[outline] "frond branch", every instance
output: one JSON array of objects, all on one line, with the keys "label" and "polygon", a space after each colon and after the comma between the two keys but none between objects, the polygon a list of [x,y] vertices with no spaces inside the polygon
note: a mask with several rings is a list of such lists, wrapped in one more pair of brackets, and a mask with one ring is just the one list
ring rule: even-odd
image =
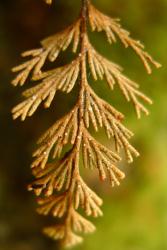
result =
[{"label": "frond branch", "polygon": [[126,30],[122,28],[119,22],[119,19],[113,19],[102,13],[93,6],[89,0],[89,5],[88,10],[89,20],[91,27],[93,31],[97,30],[98,32],[103,31],[105,32],[109,43],[115,43],[116,41],[116,36],[119,38],[126,48],[131,47],[136,53],[140,58],[144,65],[149,75],[152,71],[150,64],[151,64],[157,68],[161,67],[161,65],[152,58],[144,49],[144,45],[139,41],[137,41],[130,37],[130,33]]},{"label": "frond branch", "polygon": [[109,61],[98,53],[92,46],[88,41],[88,60],[92,75],[95,81],[99,78],[102,80],[105,76],[105,78],[112,91],[114,88],[115,83],[117,83],[120,89],[125,97],[127,101],[132,101],[134,105],[137,115],[138,118],[142,117],[141,116],[141,112],[145,113],[147,115],[150,113],[140,101],[140,99],[145,102],[149,104],[153,104],[152,103],[151,99],[138,90],[139,86],[139,85],[122,74],[122,68],[118,65]]},{"label": "frond branch", "polygon": [[47,59],[52,62],[54,62],[57,58],[60,52],[66,50],[72,42],[73,44],[72,52],[76,53],[79,44],[80,36],[80,28],[81,20],[80,18],[70,26],[63,31],[56,34],[46,39],[41,42],[42,48],[27,51],[23,53],[22,54],[23,57],[32,57],[32,59],[31,59],[26,62],[21,64],[22,65],[17,66],[12,69],[13,72],[19,72],[15,79],[12,82],[13,85],[16,86],[20,84],[20,86],[24,85],[30,74],[31,72],[32,74],[32,78],[41,75],[41,71]]}]

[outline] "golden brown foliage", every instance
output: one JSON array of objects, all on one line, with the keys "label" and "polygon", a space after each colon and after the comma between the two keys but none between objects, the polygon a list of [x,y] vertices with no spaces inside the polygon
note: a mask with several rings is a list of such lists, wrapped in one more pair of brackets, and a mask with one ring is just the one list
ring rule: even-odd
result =
[{"label": "golden brown foliage", "polygon": [[[78,208],[82,208],[87,216],[97,217],[102,215],[101,207],[102,201],[87,185],[81,177],[79,167],[81,154],[82,154],[83,164],[85,168],[97,169],[101,180],[109,179],[112,186],[119,185],[121,180],[125,177],[124,173],[118,168],[117,163],[121,160],[120,149],[124,150],[129,163],[133,161],[133,157],[140,155],[129,142],[133,134],[121,123],[123,115],[97,95],[90,86],[88,82],[87,69],[89,68],[94,79],[105,79],[112,91],[117,83],[127,101],[131,101],[134,105],[138,118],[140,118],[142,112],[148,115],[148,111],[142,102],[152,103],[150,99],[139,91],[139,85],[124,75],[121,67],[105,58],[97,52],[89,40],[87,30],[87,25],[90,24],[92,31],[104,31],[110,44],[116,41],[118,37],[126,47],[131,47],[141,59],[148,73],[151,73],[151,64],[158,68],[161,65],[154,61],[150,55],[144,51],[144,46],[139,42],[130,37],[129,32],[123,29],[117,19],[113,19],[103,14],[99,11],[87,0],[83,0],[81,12],[77,20],[71,25],[64,30],[46,39],[41,42],[41,48],[28,51],[22,54],[23,57],[31,57],[24,63],[12,69],[19,73],[13,81],[13,85],[24,85],[29,78],[33,81],[38,81],[37,85],[23,92],[25,100],[12,109],[14,119],[21,117],[22,121],[27,117],[33,115],[41,103],[44,102],[44,107],[49,108],[57,91],[61,91],[68,93],[72,90],[75,84],[79,84],[80,88],[77,102],[71,111],[55,123],[38,141],[38,148],[33,155],[36,158],[32,164],[32,171],[35,178],[34,182],[29,186],[29,190],[33,190],[38,197],[39,206],[38,213],[45,215],[50,214],[61,219],[59,224],[44,229],[45,234],[61,242],[64,246],[69,247],[81,242],[82,238],[75,233],[92,233],[95,229],[94,225],[77,212]],[[72,51],[77,54],[76,58],[69,64],[49,71],[43,71],[43,66],[47,60],[54,62],[57,58],[60,52],[66,50],[72,43]],[[90,124],[97,132],[99,128],[104,128],[108,137],[114,140],[115,147],[115,152],[101,144],[93,138],[89,131]],[[71,145],[70,150],[64,154],[62,150],[66,144]],[[45,0],[49,5],[53,2]],[[48,159],[53,160],[48,164]]]},{"label": "golden brown foliage", "polygon": [[51,4],[52,2],[52,0],[44,0],[47,4]]}]

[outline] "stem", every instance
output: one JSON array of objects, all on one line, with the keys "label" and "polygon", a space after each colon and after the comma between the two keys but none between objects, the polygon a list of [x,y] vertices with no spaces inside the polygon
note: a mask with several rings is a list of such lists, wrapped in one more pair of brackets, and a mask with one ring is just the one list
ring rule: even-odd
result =
[{"label": "stem", "polygon": [[85,85],[87,81],[86,64],[86,52],[87,48],[86,44],[87,40],[87,14],[88,0],[82,0],[82,4],[81,17],[82,20],[81,25],[81,49],[80,53],[81,57],[80,70],[81,74],[80,85],[79,102],[79,123],[83,122],[83,117],[84,113],[83,106],[83,99],[84,95]]},{"label": "stem", "polygon": [[71,212],[73,208],[73,188],[75,188],[75,181],[79,175],[79,166],[78,168],[79,162],[79,157],[81,142],[82,142],[83,126],[84,126],[83,121],[84,112],[83,108],[84,96],[85,86],[87,83],[86,62],[86,57],[87,45],[86,47],[87,39],[87,14],[88,0],[82,0],[81,19],[81,34],[80,38],[81,40],[81,44],[80,57],[81,55],[80,70],[81,74],[80,79],[80,87],[78,103],[78,111],[79,109],[78,118],[78,128],[77,137],[75,143],[74,142],[75,148],[74,147],[75,155],[75,159],[73,164],[74,164],[72,172],[73,172],[72,176],[73,176],[70,184],[69,191],[69,205],[66,220],[67,231],[70,229],[71,225]]},{"label": "stem", "polygon": [[[79,126],[78,127],[78,134],[76,140],[76,146],[77,154],[79,154],[80,146],[82,139],[83,121],[84,112],[83,108],[84,96],[85,86],[87,82],[86,63],[86,52],[87,48],[86,44],[87,40],[87,14],[88,0],[82,0],[81,20],[81,38],[80,36],[81,42],[81,47],[80,54],[81,58],[80,67],[81,76],[80,81],[80,87],[78,104],[79,108],[78,121]],[[78,158],[77,156],[76,158]]]},{"label": "stem", "polygon": [[84,96],[85,86],[87,81],[86,64],[86,52],[87,32],[87,8],[88,0],[82,0],[81,20],[81,38],[80,36],[81,42],[81,47],[80,54],[81,58],[80,67],[81,76],[80,81],[80,87],[78,104],[79,108],[78,121],[79,126],[78,127],[78,131],[76,141],[76,161],[74,169],[74,176],[79,175],[79,169],[77,166],[79,163],[79,153],[82,139],[83,129],[84,124],[83,123],[84,109],[83,111]]}]

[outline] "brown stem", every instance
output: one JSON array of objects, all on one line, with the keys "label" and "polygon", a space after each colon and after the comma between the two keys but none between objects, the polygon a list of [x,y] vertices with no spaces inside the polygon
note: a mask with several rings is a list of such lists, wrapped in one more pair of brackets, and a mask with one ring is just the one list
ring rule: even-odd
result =
[{"label": "brown stem", "polygon": [[88,0],[82,0],[81,19],[81,38],[80,36],[81,41],[81,45],[80,56],[81,56],[80,69],[81,74],[80,79],[80,87],[78,103],[78,111],[79,109],[78,118],[78,131],[76,140],[74,145],[75,145],[74,149],[75,155],[72,178],[68,193],[69,197],[69,204],[68,211],[66,217],[66,227],[68,231],[71,227],[71,212],[73,208],[73,190],[75,186],[75,180],[78,178],[79,174],[79,166],[78,168],[79,162],[79,158],[80,148],[82,140],[83,126],[84,126],[83,121],[84,110],[83,109],[84,95],[85,87],[87,82],[86,63],[86,53],[87,33],[87,12]]},{"label": "brown stem", "polygon": [[[86,64],[86,53],[87,45],[86,47],[87,37],[87,8],[88,0],[82,0],[82,4],[81,17],[82,21],[81,22],[81,38],[80,36],[81,42],[81,49],[80,54],[81,58],[80,67],[81,76],[80,81],[80,88],[78,104],[79,108],[78,121],[79,126],[78,127],[78,135],[76,139],[76,150],[78,155],[79,153],[80,147],[82,139],[83,121],[84,110],[83,109],[84,96],[85,86],[87,81]],[[78,174],[78,168],[74,171],[76,175],[76,171]],[[76,158],[78,158],[77,156]]]}]

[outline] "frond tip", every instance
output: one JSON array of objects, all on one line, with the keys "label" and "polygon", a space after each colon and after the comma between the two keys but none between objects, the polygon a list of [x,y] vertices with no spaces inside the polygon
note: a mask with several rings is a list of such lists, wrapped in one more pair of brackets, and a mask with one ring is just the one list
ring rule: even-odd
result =
[{"label": "frond tip", "polygon": [[121,91],[128,102],[131,100],[135,108],[136,112],[138,118],[141,118],[141,114],[142,112],[146,114],[148,116],[149,112],[146,107],[142,104],[140,100],[149,104],[152,104],[152,102],[150,98],[149,98],[141,92],[139,90],[139,85],[122,74],[122,68],[118,65],[109,61],[98,53],[90,44],[90,46],[88,50],[88,60],[91,72],[95,81],[99,78],[102,80],[105,78],[111,90],[115,89],[114,88],[114,85],[117,83]]},{"label": "frond tip", "polygon": [[43,0],[48,4],[52,4],[52,0]]},{"label": "frond tip", "polygon": [[64,247],[69,248],[81,243],[82,243],[83,239],[81,239],[83,238],[70,231],[67,232],[66,227],[63,225],[55,225],[57,226],[48,227],[43,230],[46,235],[54,239],[55,240],[60,240],[61,245]]},{"label": "frond tip", "polygon": [[[138,118],[140,118],[142,113],[149,114],[149,112],[143,103],[152,104],[151,100],[139,90],[139,85],[124,75],[122,67],[112,62],[96,51],[88,38],[87,25],[91,26],[92,31],[104,31],[110,43],[115,43],[118,37],[126,47],[131,47],[141,59],[148,73],[152,73],[151,64],[158,68],[161,66],[144,50],[144,46],[139,42],[130,37],[130,33],[121,27],[119,20],[110,18],[99,11],[92,5],[90,0],[83,0],[82,5],[81,12],[77,20],[70,26],[54,35],[44,39],[41,43],[41,48],[30,50],[23,53],[22,57],[30,57],[27,61],[11,69],[18,74],[12,82],[14,86],[20,85],[21,86],[30,81],[36,82],[37,84],[23,92],[24,100],[12,109],[14,119],[20,117],[22,121],[28,117],[33,115],[43,101],[45,109],[50,107],[58,90],[68,94],[72,91],[75,85],[78,85],[79,92],[77,100],[73,108],[45,132],[38,141],[38,147],[33,154],[34,160],[31,166],[35,180],[28,186],[28,190],[34,192],[37,197],[38,208],[36,212],[45,216],[50,215],[57,219],[57,224],[44,229],[44,233],[55,240],[59,240],[62,246],[67,247],[71,247],[82,242],[84,239],[77,234],[84,233],[91,233],[95,231],[95,227],[90,221],[79,214],[80,208],[86,216],[98,217],[103,215],[101,208],[103,201],[86,183],[81,177],[80,166],[82,161],[84,167],[97,170],[101,181],[108,179],[112,186],[119,186],[121,181],[125,178],[125,174],[119,169],[118,164],[122,159],[121,151],[124,151],[128,163],[133,162],[133,158],[139,156],[138,152],[130,143],[133,133],[122,124],[124,115],[108,103],[98,96],[88,83],[88,73],[89,71],[95,81],[99,79],[106,81],[112,91],[117,84],[127,101],[133,103]],[[45,70],[45,63],[48,61],[52,63],[56,61],[60,53],[70,47],[72,52],[77,54],[71,62],[65,65],[49,70]],[[108,148],[96,140],[91,134],[90,130],[91,126],[97,132],[103,128],[107,136],[113,143],[113,148]],[[48,4],[52,4],[53,0],[43,0]],[[61,104],[56,107],[60,108]]]},{"label": "frond tip", "polygon": [[40,75],[42,71],[42,69],[47,59],[51,62],[54,62],[57,58],[60,52],[66,50],[70,45],[72,42],[72,50],[75,54],[76,52],[79,44],[80,32],[80,19],[79,19],[63,31],[56,34],[43,40],[41,43],[42,47],[38,49],[35,49],[27,51],[23,53],[22,52],[22,57],[32,57],[31,59],[17,66],[12,69],[13,72],[19,72],[15,79],[12,82],[13,85],[16,86],[20,84],[20,86],[24,85],[30,75],[30,73],[32,73],[31,78],[35,80],[35,77]]},{"label": "frond tip", "polygon": [[41,83],[23,92],[23,96],[25,97],[25,100],[12,109],[13,116],[14,120],[20,116],[22,121],[26,119],[26,117],[29,117],[33,115],[42,102],[44,102],[44,106],[45,108],[49,108],[55,96],[57,91],[61,91],[67,93],[71,92],[79,76],[79,59],[75,60],[70,64],[52,71],[46,72],[35,78],[37,79],[44,78]]},{"label": "frond tip", "polygon": [[139,41],[137,41],[130,37],[130,33],[126,30],[122,28],[119,22],[119,19],[113,19],[105,15],[95,8],[89,1],[89,5],[88,10],[89,20],[92,30],[93,31],[97,30],[98,32],[103,31],[104,31],[106,35],[109,42],[110,43],[114,43],[117,41],[116,37],[118,37],[124,45],[127,49],[127,47],[131,47],[136,53],[140,58],[144,65],[149,75],[152,71],[150,64],[151,64],[157,68],[161,67],[161,64],[160,64],[153,59],[145,50],[144,52],[144,45]]}]

